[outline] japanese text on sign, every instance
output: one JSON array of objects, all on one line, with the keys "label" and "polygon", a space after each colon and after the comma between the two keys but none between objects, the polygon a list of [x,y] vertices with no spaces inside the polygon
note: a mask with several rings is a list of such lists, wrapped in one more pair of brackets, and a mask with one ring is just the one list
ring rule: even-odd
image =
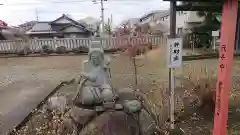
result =
[{"label": "japanese text on sign", "polygon": [[222,73],[225,68],[226,66],[224,62],[224,61],[226,58],[226,45],[221,45],[220,48],[220,58],[219,56],[220,60],[220,67]]},{"label": "japanese text on sign", "polygon": [[181,67],[182,65],[182,39],[180,38],[177,38],[173,39],[168,39],[167,43],[168,47],[168,57],[167,55],[168,63],[168,67],[170,68],[174,68]]},{"label": "japanese text on sign", "polygon": [[216,105],[216,114],[219,115],[219,113],[221,110],[221,93],[223,89],[223,83],[220,81],[218,84],[217,89],[218,87],[218,95],[216,97],[216,102],[217,100]]},{"label": "japanese text on sign", "polygon": [[[221,93],[223,90],[224,85],[223,84],[222,80],[219,80],[217,88],[216,103],[216,113],[218,116],[221,110]],[[220,72],[222,73],[226,67],[225,62],[224,62],[226,58],[226,45],[221,45],[220,48],[220,57],[219,55],[220,62],[219,60],[220,64],[219,63]]]}]

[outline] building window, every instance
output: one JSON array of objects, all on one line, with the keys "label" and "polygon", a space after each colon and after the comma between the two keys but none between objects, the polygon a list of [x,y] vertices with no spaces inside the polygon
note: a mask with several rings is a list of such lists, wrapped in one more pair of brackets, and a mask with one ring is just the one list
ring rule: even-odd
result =
[{"label": "building window", "polygon": [[183,31],[183,28],[182,27],[177,29],[177,33],[178,35],[182,35]]},{"label": "building window", "polygon": [[76,38],[76,34],[70,34],[70,38]]},{"label": "building window", "polygon": [[151,18],[151,21],[155,20],[154,19],[154,14]]},{"label": "building window", "polygon": [[184,14],[184,12],[182,11],[180,11],[178,12],[179,16]]}]

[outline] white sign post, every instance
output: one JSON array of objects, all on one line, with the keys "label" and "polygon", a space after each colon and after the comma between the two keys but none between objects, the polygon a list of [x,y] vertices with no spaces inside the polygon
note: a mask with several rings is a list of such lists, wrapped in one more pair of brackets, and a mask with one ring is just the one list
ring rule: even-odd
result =
[{"label": "white sign post", "polygon": [[174,81],[174,69],[182,66],[182,39],[180,38],[169,38],[167,41],[167,48],[168,48],[167,52],[168,56],[167,55],[168,61],[168,66],[170,69],[170,70],[172,69],[171,75],[169,76],[170,78],[170,111],[170,119],[171,123],[170,128],[173,129],[174,129],[174,109],[175,103],[174,99],[175,95],[174,88],[175,90]]},{"label": "white sign post", "polygon": [[171,68],[177,68],[182,66],[182,52],[183,54],[182,49],[182,38],[175,38],[173,39],[169,38],[167,42],[168,50],[168,67]]},{"label": "white sign post", "polygon": [[219,31],[212,31],[213,41],[213,47],[214,53],[216,50],[216,37],[220,36],[219,35]]}]

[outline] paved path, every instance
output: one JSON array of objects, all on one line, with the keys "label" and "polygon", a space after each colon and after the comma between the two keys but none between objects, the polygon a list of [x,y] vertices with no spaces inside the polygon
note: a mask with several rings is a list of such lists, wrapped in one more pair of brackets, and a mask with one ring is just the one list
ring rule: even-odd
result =
[{"label": "paved path", "polygon": [[21,122],[28,114],[31,110],[35,108],[38,103],[42,100],[62,81],[74,78],[80,71],[81,65],[82,57],[49,57],[47,58],[18,58],[0,59],[0,121],[0,134],[3,135]]}]

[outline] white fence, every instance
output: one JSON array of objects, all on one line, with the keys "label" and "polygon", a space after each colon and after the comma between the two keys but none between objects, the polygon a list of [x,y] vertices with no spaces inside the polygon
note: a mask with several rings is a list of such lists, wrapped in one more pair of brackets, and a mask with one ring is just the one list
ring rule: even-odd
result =
[{"label": "white fence", "polygon": [[[86,47],[88,48],[91,40],[93,39],[89,38],[64,38],[62,39],[40,39],[20,40],[8,40],[0,41],[0,53],[15,53],[21,50],[25,47],[27,46],[32,52],[39,52],[45,44],[54,50],[58,47],[60,46],[64,46],[69,50],[77,48],[81,46]],[[128,45],[131,41],[131,44],[150,44],[154,46],[161,45],[159,44],[164,44],[166,41],[166,39],[160,36],[144,36],[142,37],[124,37],[118,38],[114,37],[104,38],[95,38],[95,39],[100,41],[102,46],[104,50],[117,49],[125,45]]]}]

